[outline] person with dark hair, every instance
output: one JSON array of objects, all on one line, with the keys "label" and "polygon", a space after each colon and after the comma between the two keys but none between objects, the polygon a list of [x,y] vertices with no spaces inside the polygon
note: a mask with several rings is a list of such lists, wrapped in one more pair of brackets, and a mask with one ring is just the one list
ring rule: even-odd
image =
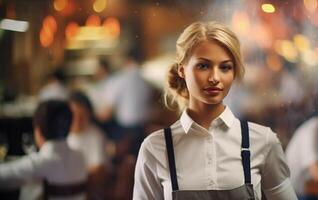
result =
[{"label": "person with dark hair", "polygon": [[35,142],[40,150],[13,161],[6,163],[0,164],[0,187],[2,188],[19,187],[34,181],[42,181],[44,186],[44,197],[47,199],[85,199],[86,196],[85,191],[85,184],[87,177],[84,160],[81,154],[71,149],[67,144],[65,139],[69,131],[72,119],[72,113],[67,103],[62,101],[54,100],[51,100],[40,103],[35,112],[33,120]]},{"label": "person with dark hair", "polygon": [[56,69],[50,73],[47,77],[46,81],[47,81],[45,86],[40,90],[39,95],[39,100],[42,101],[53,99],[62,100],[66,100],[68,97],[68,90],[65,85],[65,75],[63,71],[60,66],[60,68]]},{"label": "person with dark hair", "polygon": [[105,148],[112,144],[105,136],[103,132],[99,127],[95,125],[94,120],[94,114],[93,107],[90,101],[86,95],[83,92],[77,91],[70,95],[69,103],[73,114],[73,118],[71,126],[70,133],[67,138],[67,142],[71,148],[79,152],[84,156],[86,167],[88,174],[88,194],[91,199],[102,199],[106,198],[107,193],[105,185],[106,185],[109,177],[110,167],[111,169],[109,155],[108,156]]}]

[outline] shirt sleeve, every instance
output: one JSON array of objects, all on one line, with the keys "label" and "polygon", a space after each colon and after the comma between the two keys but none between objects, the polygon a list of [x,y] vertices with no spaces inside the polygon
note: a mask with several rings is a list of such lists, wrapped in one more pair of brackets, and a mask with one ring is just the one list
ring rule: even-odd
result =
[{"label": "shirt sleeve", "polygon": [[144,142],[141,146],[138,157],[135,170],[135,178],[133,196],[133,200],[162,200],[164,199],[163,194],[163,190],[159,179],[157,175],[157,171],[156,162],[154,158],[149,151],[148,144]]},{"label": "shirt sleeve", "polygon": [[6,163],[0,164],[0,187],[3,188],[16,188],[21,186],[27,182],[29,181],[36,180],[38,177],[39,179],[36,168],[37,169],[35,162],[37,162],[38,159],[36,154],[32,154],[25,156],[17,160]]},{"label": "shirt sleeve", "polygon": [[296,194],[292,186],[289,178],[290,176],[290,172],[288,167],[286,163],[285,156],[279,140],[276,135],[271,130],[267,137],[268,137],[267,141],[267,145],[269,149],[267,155],[265,155],[265,162],[262,171],[262,178],[261,185],[267,199],[276,200],[297,200]]},{"label": "shirt sleeve", "polygon": [[313,118],[301,125],[295,132],[286,149],[286,154],[287,162],[290,168],[291,172],[291,181],[297,193],[302,194],[304,193],[304,189],[305,183],[310,177],[309,169],[310,165],[314,163],[317,159],[317,147],[316,143],[317,141],[316,137],[317,137],[316,131],[318,123],[318,118]]}]

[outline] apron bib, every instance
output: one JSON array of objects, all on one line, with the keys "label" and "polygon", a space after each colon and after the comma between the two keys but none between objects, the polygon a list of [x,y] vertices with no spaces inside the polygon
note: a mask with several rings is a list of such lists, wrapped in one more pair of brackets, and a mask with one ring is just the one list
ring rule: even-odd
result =
[{"label": "apron bib", "polygon": [[232,189],[228,190],[179,190],[176,169],[174,153],[172,138],[171,129],[170,127],[165,129],[164,130],[166,146],[167,151],[170,174],[171,181],[172,187],[172,199],[175,200],[234,200],[232,199],[241,200],[255,200],[253,186],[251,183],[250,164],[249,136],[248,124],[247,121],[241,121],[241,132],[242,136],[241,151],[241,155],[244,173],[245,184],[237,188]]}]

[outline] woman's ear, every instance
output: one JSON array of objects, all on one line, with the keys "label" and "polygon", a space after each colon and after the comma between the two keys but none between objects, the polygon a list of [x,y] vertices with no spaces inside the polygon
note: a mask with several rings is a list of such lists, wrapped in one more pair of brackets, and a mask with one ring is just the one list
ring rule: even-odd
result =
[{"label": "woman's ear", "polygon": [[182,64],[178,64],[178,74],[181,78],[185,78],[184,69],[184,65]]}]

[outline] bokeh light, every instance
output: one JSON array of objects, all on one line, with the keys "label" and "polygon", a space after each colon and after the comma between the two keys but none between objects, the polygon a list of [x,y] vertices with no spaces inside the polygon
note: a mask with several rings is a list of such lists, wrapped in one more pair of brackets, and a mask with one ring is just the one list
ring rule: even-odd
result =
[{"label": "bokeh light", "polygon": [[66,6],[68,2],[66,1],[68,0],[54,0],[54,1],[53,5],[55,10],[58,11],[62,11]]},{"label": "bokeh light", "polygon": [[294,41],[295,46],[296,46],[299,51],[303,52],[309,49],[310,47],[310,43],[306,36],[305,36],[301,34],[296,34],[293,39]]},{"label": "bokeh light", "polygon": [[316,11],[317,9],[318,4],[317,0],[304,0],[304,5],[307,10],[312,13]]},{"label": "bokeh light", "polygon": [[262,7],[262,10],[266,13],[274,13],[275,11],[275,7],[271,4],[262,4],[261,9]]},{"label": "bokeh light", "polygon": [[52,16],[48,16],[44,18],[43,23],[42,25],[44,29],[47,29],[53,32],[54,33],[56,32],[57,28],[57,23],[54,17]]},{"label": "bokeh light", "polygon": [[101,24],[101,20],[99,16],[95,15],[90,15],[86,21],[86,26],[100,26]]},{"label": "bokeh light", "polygon": [[266,63],[269,69],[271,69],[271,70],[276,72],[281,70],[282,69],[282,65],[280,57],[276,54],[272,53],[266,56]]},{"label": "bokeh light", "polygon": [[54,40],[54,36],[52,32],[50,30],[42,28],[40,32],[39,38],[40,40],[40,44],[44,47],[48,47],[52,45],[50,44],[52,44]]},{"label": "bokeh light", "polygon": [[110,17],[106,19],[103,24],[104,28],[105,28],[106,34],[112,38],[117,38],[120,34],[120,23],[118,19],[113,17]]},{"label": "bokeh light", "polygon": [[79,25],[75,22],[71,22],[66,26],[65,31],[65,35],[67,40],[70,40],[74,38],[77,34],[79,30]]},{"label": "bokeh light", "polygon": [[318,58],[314,51],[307,49],[309,50],[304,51],[302,55],[302,58],[305,64],[307,64],[309,66],[314,66],[318,64]]},{"label": "bokeh light", "polygon": [[94,4],[93,5],[93,10],[98,13],[102,12],[106,7],[107,3],[107,1],[105,0],[95,0]]},{"label": "bokeh light", "polygon": [[284,57],[287,61],[295,63],[298,59],[298,54],[297,50],[295,46],[291,41],[287,40],[277,40],[275,43],[275,51],[280,55]]}]

